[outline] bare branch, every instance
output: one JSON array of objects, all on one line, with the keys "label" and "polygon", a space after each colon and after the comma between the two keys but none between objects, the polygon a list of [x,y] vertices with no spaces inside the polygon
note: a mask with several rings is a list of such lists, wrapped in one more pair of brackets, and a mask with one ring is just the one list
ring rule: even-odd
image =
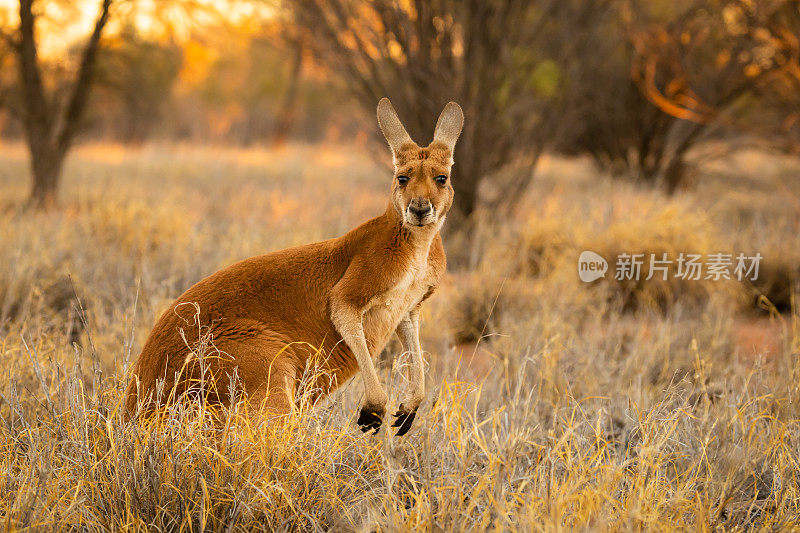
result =
[{"label": "bare branch", "polygon": [[84,49],[76,78],[63,115],[61,127],[56,130],[58,148],[62,153],[66,152],[74,137],[88,100],[93,74],[99,48],[101,36],[109,18],[109,10],[113,0],[102,0],[100,11],[95,23],[93,31]]},{"label": "bare branch", "polygon": [[33,13],[34,0],[19,0],[19,29],[18,64],[24,93],[26,130],[30,133],[42,135],[49,129],[50,119],[49,106],[45,95],[37,53],[37,44],[35,38],[35,17]]}]

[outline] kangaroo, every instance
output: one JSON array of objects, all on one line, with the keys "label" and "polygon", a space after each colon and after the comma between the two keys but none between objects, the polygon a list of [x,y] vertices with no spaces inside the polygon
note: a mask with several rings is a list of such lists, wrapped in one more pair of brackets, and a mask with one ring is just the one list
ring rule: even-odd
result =
[{"label": "kangaroo", "polygon": [[[424,361],[419,340],[419,310],[423,302],[433,294],[445,272],[446,262],[440,231],[455,196],[450,179],[455,144],[463,126],[464,115],[459,105],[451,101],[444,108],[436,124],[433,141],[423,149],[412,140],[386,97],[377,104],[377,121],[392,151],[394,172],[386,211],[338,238],[277,251],[244,260],[208,276],[187,290],[156,322],[136,362],[126,394],[125,410],[128,417],[148,411],[186,394],[201,394],[206,402],[229,405],[235,380],[251,406],[278,415],[290,413],[296,388],[311,357],[318,357],[323,370],[313,390],[329,393],[361,370],[366,394],[357,421],[362,431],[377,433],[382,424],[388,400],[372,362],[396,331],[404,350],[411,353],[410,387],[393,417],[397,435],[404,435],[411,427],[425,393]],[[198,362],[197,351],[185,340],[182,329],[189,324],[209,334],[216,354]],[[185,315],[195,315],[190,322]]]}]

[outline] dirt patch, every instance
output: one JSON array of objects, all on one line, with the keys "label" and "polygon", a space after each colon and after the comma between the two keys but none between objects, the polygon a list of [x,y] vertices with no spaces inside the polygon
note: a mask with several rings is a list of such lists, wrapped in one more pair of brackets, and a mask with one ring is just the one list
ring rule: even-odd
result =
[{"label": "dirt patch", "polygon": [[479,380],[487,376],[495,365],[495,358],[491,352],[484,348],[486,344],[485,341],[480,343],[474,342],[467,342],[456,344],[453,348],[458,359],[457,367],[459,375],[477,380]]},{"label": "dirt patch", "polygon": [[767,362],[771,361],[783,351],[790,325],[785,317],[740,317],[735,320],[733,332],[735,347],[739,357],[745,360],[753,359],[760,356]]}]

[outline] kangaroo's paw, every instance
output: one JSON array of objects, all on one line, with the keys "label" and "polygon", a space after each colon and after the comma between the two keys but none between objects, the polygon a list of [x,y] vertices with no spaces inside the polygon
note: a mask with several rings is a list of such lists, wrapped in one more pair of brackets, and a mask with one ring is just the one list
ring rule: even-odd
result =
[{"label": "kangaroo's paw", "polygon": [[417,412],[416,408],[412,410],[404,407],[402,403],[394,415],[396,419],[392,426],[399,428],[396,434],[398,436],[403,436],[408,432],[412,425]]},{"label": "kangaroo's paw", "polygon": [[373,434],[376,434],[381,427],[384,410],[365,406],[361,408],[357,424],[359,425],[362,432],[367,432],[373,429]]}]

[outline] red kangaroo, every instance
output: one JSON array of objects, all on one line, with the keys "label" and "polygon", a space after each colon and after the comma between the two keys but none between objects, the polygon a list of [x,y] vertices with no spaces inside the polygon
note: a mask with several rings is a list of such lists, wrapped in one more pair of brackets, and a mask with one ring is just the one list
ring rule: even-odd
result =
[{"label": "red kangaroo", "polygon": [[[445,106],[437,122],[432,143],[420,148],[409,136],[388,99],[382,99],[377,106],[378,122],[393,154],[394,172],[386,211],[338,238],[278,251],[244,260],[210,275],[187,290],[156,322],[133,369],[133,378],[127,389],[126,410],[129,417],[137,411],[148,412],[187,393],[201,393],[207,402],[229,405],[232,379],[243,392],[251,406],[280,415],[290,412],[296,388],[311,357],[319,357],[324,373],[314,388],[327,394],[361,370],[366,394],[357,422],[364,431],[380,429],[388,400],[372,362],[396,331],[405,350],[411,354],[410,387],[394,417],[399,436],[408,432],[424,396],[424,362],[419,340],[419,308],[436,289],[445,271],[446,263],[440,231],[455,196],[450,181],[454,147],[463,127],[463,112],[454,101]],[[179,330],[186,327],[184,316],[199,308],[196,327],[202,325],[213,340],[214,354],[198,362],[197,349],[190,349]]]}]

